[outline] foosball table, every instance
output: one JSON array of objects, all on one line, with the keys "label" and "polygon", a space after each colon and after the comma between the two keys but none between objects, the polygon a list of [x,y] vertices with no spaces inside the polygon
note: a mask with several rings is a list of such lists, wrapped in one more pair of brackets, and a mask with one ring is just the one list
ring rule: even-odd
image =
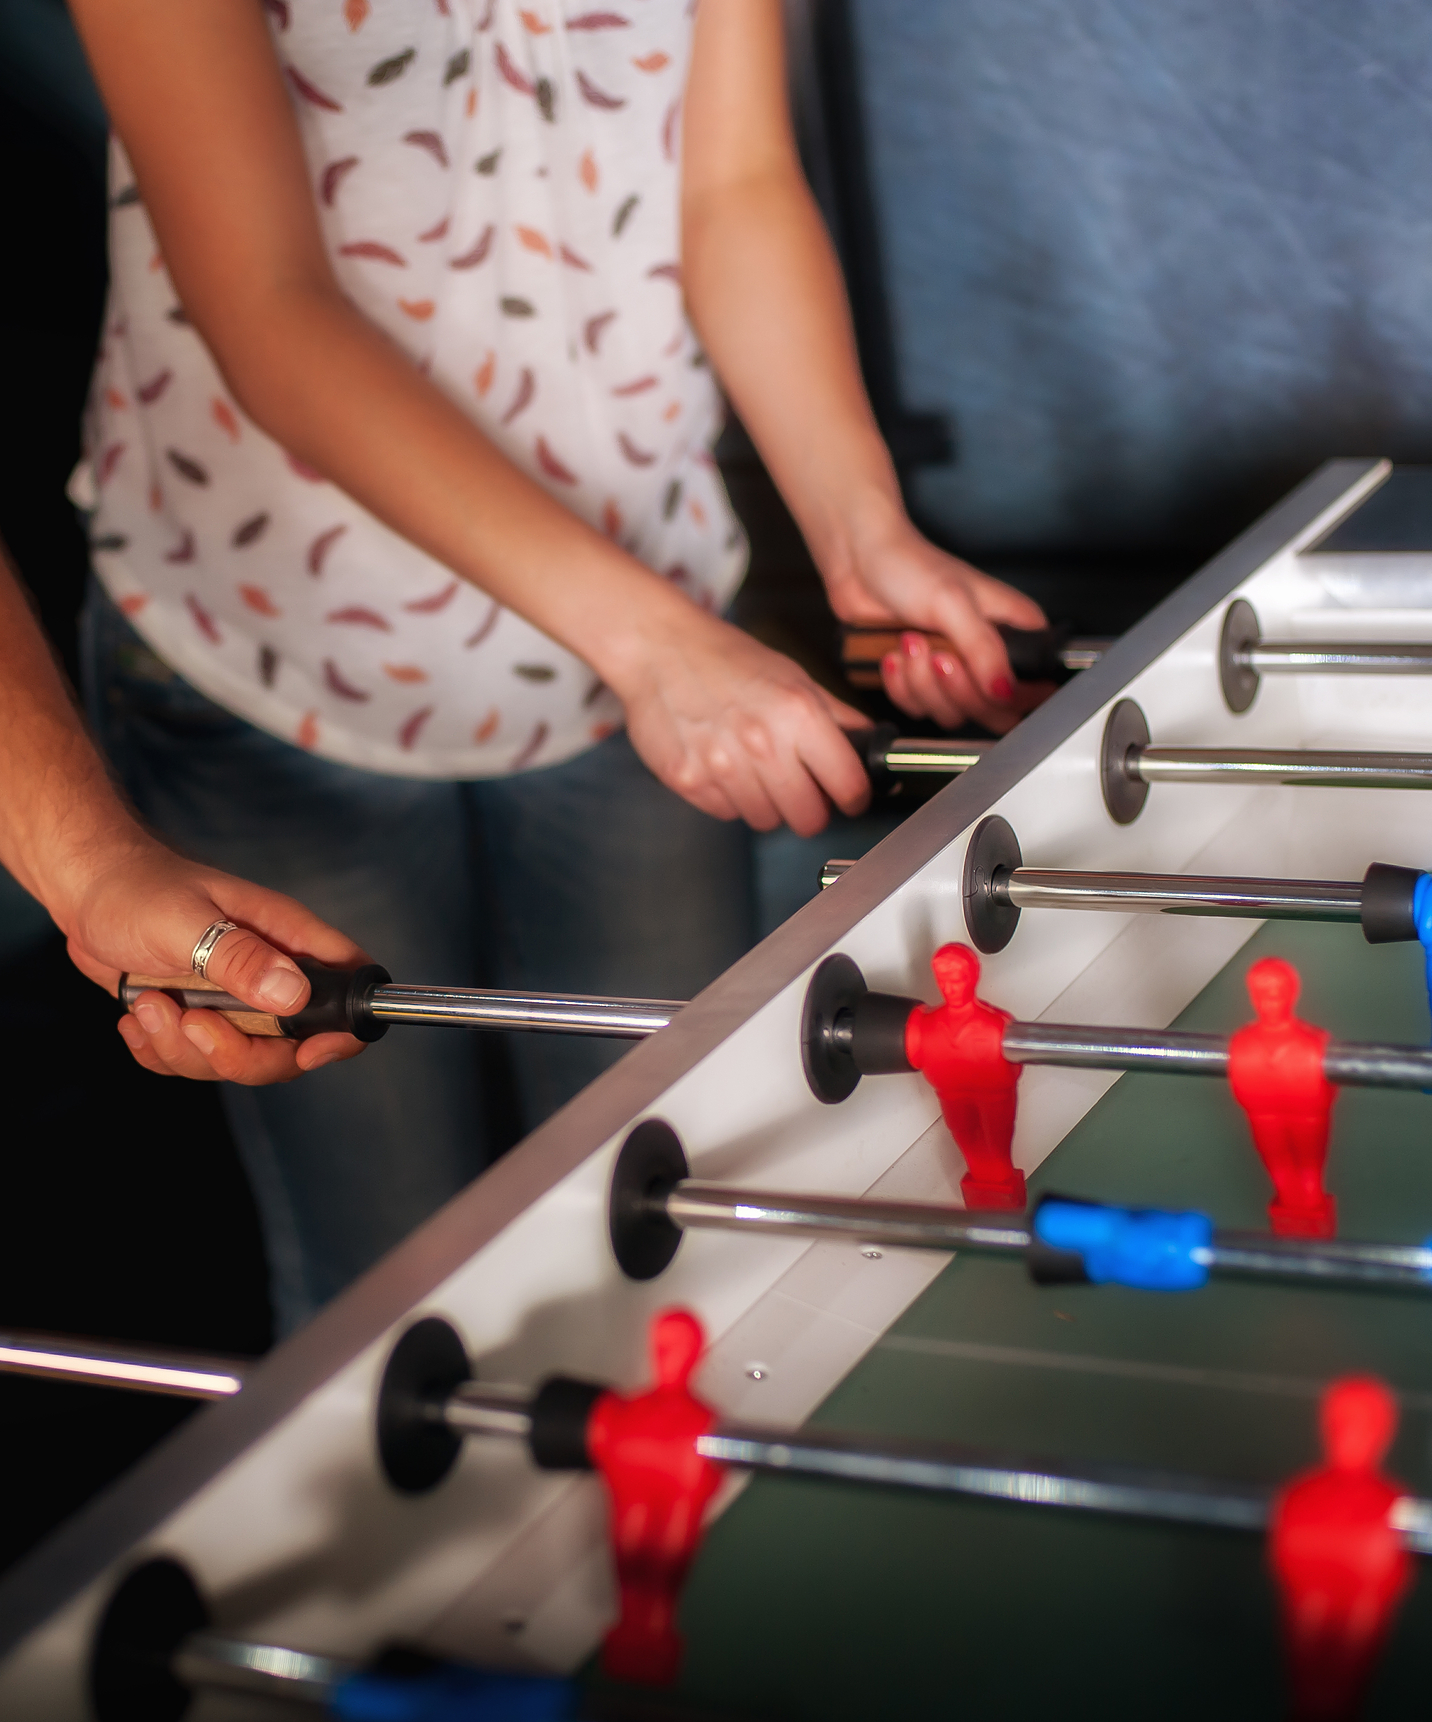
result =
[{"label": "foosball table", "polygon": [[1432,1079],[1427,974],[1432,928],[1432,624],[1432,508],[1375,547],[1422,479],[1372,460],[1330,462],[1121,639],[1066,654],[1066,684],[999,743],[870,741],[876,769],[948,775],[949,783],[858,864],[830,863],[822,894],[693,1002],[455,995],[370,972],[318,981],[307,1027],[470,1026],[621,1034],[642,1043],[277,1351],[253,1366],[0,1335],[0,1365],[214,1401],[0,1583],[0,1715],[32,1722],[274,1718],[311,1709],[388,1721],[555,1716],[822,1722],[877,1716],[1270,1716],[1408,1715],[1427,1683],[1432,1587],[1413,1583],[1432,1542]]}]

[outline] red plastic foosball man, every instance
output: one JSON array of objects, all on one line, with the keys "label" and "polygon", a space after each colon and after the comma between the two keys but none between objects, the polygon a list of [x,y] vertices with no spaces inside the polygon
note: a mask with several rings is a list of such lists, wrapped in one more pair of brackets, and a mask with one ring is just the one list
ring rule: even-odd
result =
[{"label": "red plastic foosball man", "polygon": [[1335,1202],[1322,1183],[1332,1108],[1338,1090],[1323,1075],[1323,1055],[1330,1035],[1292,1014],[1301,984],[1296,970],[1282,959],[1264,958],[1252,966],[1246,979],[1257,1021],[1234,1032],[1230,1045],[1229,1075],[1234,1096],[1247,1113],[1258,1152],[1273,1181],[1276,1195],[1268,1210],[1273,1231],[1281,1235],[1330,1238],[1335,1232]]},{"label": "red plastic foosball man", "polygon": [[936,1090],[947,1125],[968,1166],[960,1188],[970,1208],[1023,1209],[1026,1201],[1025,1175],[1012,1164],[1011,1149],[1016,1113],[1016,1086],[1022,1068],[1005,1059],[1002,1042],[1011,1015],[980,1000],[974,995],[980,972],[979,958],[972,949],[949,943],[935,952],[931,965],[944,1002],[941,1006],[915,1008],[906,1024],[905,1050],[912,1067],[922,1072]]},{"label": "red plastic foosball man", "polygon": [[620,1618],[604,1640],[603,1669],[615,1679],[666,1685],[678,1676],[683,1646],[674,1621],[679,1592],[702,1535],[704,1512],[723,1477],[723,1468],[698,1454],[695,1442],[715,1423],[715,1413],[689,1391],[688,1380],[704,1350],[704,1333],[696,1317],[677,1308],[657,1315],[649,1335],[657,1386],[631,1398],[609,1391],[596,1402],[587,1426],[587,1451],[606,1482],[611,1502],[611,1530],[620,1596]]},{"label": "red plastic foosball man", "polygon": [[1390,1391],[1374,1378],[1349,1378],[1334,1384],[1323,1397],[1320,1420],[1326,1464],[1295,1479],[1277,1498],[1271,1524],[1270,1558],[1279,1588],[1292,1691],[1292,1714],[1297,1722],[1348,1722],[1358,1714],[1361,1698],[1396,1609],[1411,1579],[1411,1560],[1390,1520],[1391,1509],[1403,1491],[1377,1471],[1396,1430],[1397,1408]]}]

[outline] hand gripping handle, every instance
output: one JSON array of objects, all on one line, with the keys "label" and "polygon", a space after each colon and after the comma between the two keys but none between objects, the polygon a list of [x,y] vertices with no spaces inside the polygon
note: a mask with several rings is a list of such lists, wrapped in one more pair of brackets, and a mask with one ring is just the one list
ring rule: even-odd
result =
[{"label": "hand gripping handle", "polygon": [[164,993],[183,1009],[212,1009],[243,1032],[251,1036],[303,1040],[322,1032],[346,1032],[365,1042],[378,1041],[390,1025],[375,1019],[370,1008],[375,989],[392,981],[389,972],[375,963],[350,971],[331,969],[306,959],[295,959],[312,986],[310,1000],[300,1012],[286,1018],[255,1011],[217,985],[193,974],[173,978],[126,974],[120,978],[119,999],[129,1009],[143,991],[157,990]]}]

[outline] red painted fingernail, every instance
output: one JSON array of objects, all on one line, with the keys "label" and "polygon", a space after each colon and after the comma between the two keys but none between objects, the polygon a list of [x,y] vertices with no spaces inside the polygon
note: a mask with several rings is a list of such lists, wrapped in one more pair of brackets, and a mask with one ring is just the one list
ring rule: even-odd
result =
[{"label": "red painted fingernail", "polygon": [[895,674],[899,666],[899,657],[894,651],[886,654],[882,661],[882,672],[887,675]]},{"label": "red painted fingernail", "polygon": [[1013,697],[1013,687],[1011,682],[1007,677],[999,676],[991,684],[991,691],[994,698],[1002,703],[1009,703]]},{"label": "red painted fingernail", "polygon": [[901,644],[907,656],[913,658],[919,655],[923,645],[923,637],[916,633],[908,632],[901,635]]},{"label": "red painted fingernail", "polygon": [[954,658],[945,652],[935,655],[934,661],[936,668],[945,676],[951,676],[955,673],[956,667]]}]

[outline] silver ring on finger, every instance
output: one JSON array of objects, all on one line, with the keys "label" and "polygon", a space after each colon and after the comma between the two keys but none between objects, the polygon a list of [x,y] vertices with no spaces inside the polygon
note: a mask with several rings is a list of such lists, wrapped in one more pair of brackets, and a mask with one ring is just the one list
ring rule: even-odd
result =
[{"label": "silver ring on finger", "polygon": [[194,948],[191,959],[191,968],[202,978],[207,978],[207,966],[218,943],[227,933],[239,930],[237,924],[226,920],[220,920],[211,924],[201,936]]}]

